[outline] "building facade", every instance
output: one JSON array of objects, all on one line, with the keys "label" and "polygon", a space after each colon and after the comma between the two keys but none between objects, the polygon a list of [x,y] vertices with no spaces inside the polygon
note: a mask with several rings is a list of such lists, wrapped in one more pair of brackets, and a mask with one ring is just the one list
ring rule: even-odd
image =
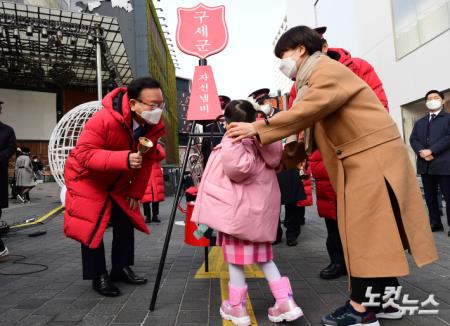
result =
[{"label": "building facade", "polygon": [[[95,67],[95,45],[90,42],[81,43],[85,56],[79,66],[84,65],[91,75],[82,74],[78,75],[78,70],[74,68],[73,62],[81,60],[80,53],[74,55],[76,47],[80,48],[80,38],[75,32],[73,45],[71,36],[64,34],[59,39],[56,30],[66,22],[71,25],[74,21],[100,21],[104,24],[112,17],[117,27],[114,27],[119,36],[105,35],[108,44],[102,48],[103,84],[103,95],[118,84],[112,83],[114,72],[123,76],[125,69],[127,78],[121,78],[124,86],[133,78],[144,76],[151,76],[159,80],[166,98],[167,109],[163,117],[168,131],[163,140],[167,149],[167,163],[178,163],[178,137],[176,97],[175,69],[166,40],[153,4],[151,0],[131,1],[134,9],[130,12],[120,8],[113,8],[110,1],[104,1],[90,12],[84,1],[64,0],[13,0],[0,2],[2,8],[7,7],[5,18],[0,17],[0,45],[6,49],[12,41],[23,47],[30,58],[20,63],[22,81],[15,78],[14,83],[8,82],[5,76],[10,77],[12,68],[16,65],[13,58],[0,57],[0,98],[6,103],[2,120],[14,126],[20,145],[29,147],[46,161],[47,144],[52,129],[65,112],[82,103],[97,99]],[[61,12],[62,20],[54,22],[55,32],[47,26],[49,36],[44,39],[42,26],[36,27],[37,20],[34,24],[33,36],[36,40],[26,37],[25,31],[19,30],[20,37],[15,40],[12,29],[7,25],[6,20],[17,14],[20,5],[21,15],[40,15],[39,24],[46,24],[46,19],[53,20],[57,12]],[[40,48],[51,49],[42,60],[51,62],[43,70],[44,82],[31,83],[34,76],[27,77],[30,72],[30,60],[36,58],[36,51],[28,50],[35,48],[38,43]],[[65,60],[75,74],[77,83],[68,82],[63,85],[55,83],[48,77],[52,66]],[[108,71],[111,62],[105,60],[105,52],[109,52],[109,57],[115,57],[116,70]],[[49,45],[50,40],[61,40],[59,46]],[[37,121],[44,119],[45,123],[34,124],[26,119]],[[22,96],[18,97],[16,92],[21,92]],[[107,24],[106,29],[112,26]],[[120,43],[115,41],[120,38]]]}]

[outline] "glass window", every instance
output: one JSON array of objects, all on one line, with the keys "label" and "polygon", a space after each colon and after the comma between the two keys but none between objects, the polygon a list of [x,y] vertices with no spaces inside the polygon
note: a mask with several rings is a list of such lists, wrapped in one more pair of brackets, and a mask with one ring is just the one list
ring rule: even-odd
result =
[{"label": "glass window", "polygon": [[393,8],[394,26],[395,32],[396,54],[398,59],[406,55],[450,28],[450,0],[392,0]]}]

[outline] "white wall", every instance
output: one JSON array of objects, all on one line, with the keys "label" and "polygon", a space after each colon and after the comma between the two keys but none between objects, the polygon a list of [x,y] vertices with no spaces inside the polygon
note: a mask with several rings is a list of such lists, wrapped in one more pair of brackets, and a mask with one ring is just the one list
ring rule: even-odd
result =
[{"label": "white wall", "polygon": [[52,131],[56,124],[56,93],[39,92],[7,89],[0,89],[0,101],[4,101],[2,112],[0,116],[0,121],[14,128],[17,139],[24,140],[49,140]]},{"label": "white wall", "polygon": [[[344,47],[354,56],[364,58],[372,64],[383,83],[389,102],[391,115],[402,131],[401,105],[402,106],[423,97],[428,90],[433,89],[444,90],[450,88],[450,60],[448,59],[450,51],[450,30],[444,33],[399,60],[396,60],[393,24],[391,8],[391,0],[364,1],[350,0],[318,0],[318,25],[324,25],[329,28],[325,35],[331,47]],[[297,25],[304,24],[307,20],[300,16]],[[309,0],[298,1],[313,6]]]}]

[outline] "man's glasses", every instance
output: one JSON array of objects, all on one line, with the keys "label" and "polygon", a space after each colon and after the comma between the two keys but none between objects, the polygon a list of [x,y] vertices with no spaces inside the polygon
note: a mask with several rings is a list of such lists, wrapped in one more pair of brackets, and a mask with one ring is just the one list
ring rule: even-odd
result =
[{"label": "man's glasses", "polygon": [[139,100],[136,100],[137,102],[146,106],[153,110],[155,109],[159,109],[164,110],[166,106],[166,103],[164,102],[157,104],[151,104],[145,103]]}]

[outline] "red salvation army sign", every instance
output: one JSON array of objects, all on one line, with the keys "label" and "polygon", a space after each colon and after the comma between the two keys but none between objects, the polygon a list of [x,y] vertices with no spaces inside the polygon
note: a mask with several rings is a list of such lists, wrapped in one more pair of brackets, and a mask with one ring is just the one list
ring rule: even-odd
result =
[{"label": "red salvation army sign", "polygon": [[192,8],[178,8],[178,21],[176,39],[177,45],[181,51],[187,54],[195,56],[201,59],[204,59],[211,55],[221,52],[226,46],[228,41],[228,32],[225,20],[225,6],[209,7],[201,3]]},{"label": "red salvation army sign", "polygon": [[218,116],[222,114],[219,98],[212,71],[211,66],[196,66],[195,68],[193,81],[187,116],[187,120],[215,120]]}]

